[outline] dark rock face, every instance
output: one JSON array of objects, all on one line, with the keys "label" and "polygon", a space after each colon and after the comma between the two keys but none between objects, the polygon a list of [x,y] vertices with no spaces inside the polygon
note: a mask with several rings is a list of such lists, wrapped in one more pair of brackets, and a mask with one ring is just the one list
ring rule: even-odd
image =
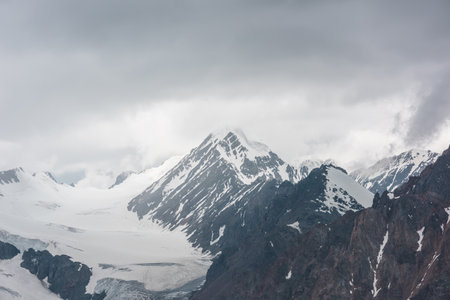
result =
[{"label": "dark rock face", "polygon": [[21,252],[14,246],[14,245],[0,241],[0,260],[9,259],[11,259]]},{"label": "dark rock face", "polygon": [[331,223],[314,225],[309,231],[292,239],[281,238],[284,233],[277,229],[273,232],[273,236],[288,242],[279,255],[271,254],[270,249],[261,238],[249,241],[231,255],[225,252],[213,265],[208,275],[207,281],[202,291],[194,295],[194,299],[371,299],[450,299],[450,147],[434,164],[427,167],[418,177],[414,177],[396,191],[394,198],[386,192],[381,195],[376,195],[371,208],[356,212],[349,212]]},{"label": "dark rock face", "polygon": [[92,274],[89,268],[85,265],[78,262],[71,261],[69,256],[63,255],[52,256],[48,251],[37,251],[30,249],[23,253],[21,266],[37,276],[38,279],[42,280],[46,277],[49,284],[49,288],[53,293],[58,294],[61,298],[70,300],[99,299],[103,299],[105,295],[97,294],[94,295],[86,294],[86,288]]},{"label": "dark rock face", "polygon": [[[297,242],[302,232],[306,232],[314,225],[319,223],[326,224],[342,216],[337,209],[321,210],[326,199],[324,194],[327,184],[327,170],[333,166],[323,166],[312,171],[309,176],[295,185],[289,182],[284,182],[280,185],[266,186],[267,190],[262,190],[256,198],[249,199],[244,228],[240,223],[230,224],[230,230],[224,234],[221,253],[214,261],[208,272],[206,282],[201,291],[193,295],[193,299],[232,299],[265,298],[264,293],[257,292],[265,276],[268,276],[269,267],[277,262],[291,246]],[[364,209],[356,202],[340,199],[335,200],[344,203],[347,211]],[[276,270],[280,276],[287,276],[280,271]]]}]

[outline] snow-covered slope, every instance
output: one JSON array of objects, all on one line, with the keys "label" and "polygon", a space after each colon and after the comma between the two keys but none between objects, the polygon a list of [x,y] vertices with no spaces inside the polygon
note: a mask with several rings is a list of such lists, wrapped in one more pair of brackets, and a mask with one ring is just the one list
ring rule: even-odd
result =
[{"label": "snow-covered slope", "polygon": [[162,176],[170,170],[181,160],[182,156],[174,156],[174,157],[167,159],[164,163],[157,167],[151,168],[146,169],[140,172],[131,171],[123,172],[117,176],[115,183],[109,189],[122,190],[133,191],[137,193],[137,194],[143,191],[150,184],[161,178]]},{"label": "snow-covered slope", "polygon": [[119,185],[121,185],[120,189],[134,190],[143,191],[142,187],[147,187],[149,183],[151,183],[162,177],[162,176],[172,168],[181,160],[182,156],[175,156],[168,159],[162,164],[158,167],[154,168],[148,168],[140,172],[134,171],[126,171],[119,174],[116,179],[114,184],[109,189],[118,188]]},{"label": "snow-covered slope", "polygon": [[[2,177],[0,204],[0,240],[14,245],[22,251],[30,247],[40,250],[47,249],[52,255],[67,254],[74,260],[85,264],[92,269],[93,274],[87,287],[87,292],[99,291],[98,283],[104,288],[112,289],[111,284],[122,284],[122,292],[131,290],[123,287],[141,282],[148,293],[176,290],[193,281],[195,282],[204,277],[210,263],[209,258],[192,247],[182,232],[165,230],[154,223],[137,219],[135,214],[127,210],[128,201],[147,187],[151,178],[155,179],[169,167],[165,165],[146,172],[145,178],[130,178],[112,189],[79,188],[57,183],[45,173],[30,174],[20,169],[13,170]],[[8,285],[0,284],[14,292],[27,295],[28,285],[17,283],[14,279],[20,280],[28,271],[19,268],[19,262],[2,262],[0,269],[18,276],[7,279]],[[120,295],[126,298],[130,295]]]},{"label": "snow-covered slope", "polygon": [[[312,170],[308,176],[295,185],[283,183],[274,194],[272,203],[265,215],[265,221],[269,226],[265,225],[265,231],[272,230],[274,226],[286,225],[291,228],[295,229],[302,234],[318,222],[325,223],[329,222],[343,215],[348,211],[357,211],[372,205],[373,194],[356,182],[349,176],[345,170],[332,164],[328,164]],[[267,216],[273,215],[274,220]],[[246,219],[247,224],[249,216],[247,214]]]},{"label": "snow-covered slope", "polygon": [[370,167],[357,170],[351,173],[351,176],[362,185],[374,193],[379,192],[381,193],[386,190],[391,192],[407,181],[410,176],[418,176],[425,167],[435,162],[439,154],[428,150],[418,150],[414,149],[394,156],[382,159]]},{"label": "snow-covered slope", "polygon": [[[341,169],[332,165],[331,161],[309,161],[292,166],[286,163],[266,146],[260,143],[249,141],[241,131],[234,130],[211,134],[197,147],[184,157],[170,159],[158,168],[148,169],[140,173],[130,172],[120,177],[110,189],[100,189],[89,187],[74,187],[57,183],[49,173],[27,174],[21,168],[0,173],[0,241],[11,243],[23,251],[31,247],[37,250],[48,250],[53,255],[65,254],[91,268],[93,273],[87,289],[88,293],[108,291],[107,298],[136,296],[143,297],[182,294],[194,289],[202,280],[210,263],[210,256],[201,254],[201,249],[216,255],[226,243],[233,244],[234,231],[254,223],[278,194],[278,188],[283,181],[289,181],[292,188],[303,190],[301,197],[283,205],[292,208],[282,217],[286,224],[298,224],[298,233],[318,220],[328,221],[350,210],[358,210],[371,204],[372,194],[359,185]],[[299,220],[298,215],[309,216],[306,220]],[[298,185],[291,185],[303,179]]]},{"label": "snow-covered slope", "polygon": [[[327,174],[326,176],[327,180],[324,203],[327,209],[334,208],[341,214],[344,214],[349,208],[349,204],[356,202],[365,207],[371,207],[374,194],[359,184],[342,169],[330,165],[326,168]],[[342,199],[338,201],[334,199]]]}]

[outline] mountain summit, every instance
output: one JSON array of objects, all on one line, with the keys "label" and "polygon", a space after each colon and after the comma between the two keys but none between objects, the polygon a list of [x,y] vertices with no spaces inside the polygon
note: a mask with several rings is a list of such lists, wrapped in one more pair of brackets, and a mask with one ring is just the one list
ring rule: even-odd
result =
[{"label": "mountain summit", "polygon": [[208,135],[205,140],[182,159],[178,164],[129,203],[128,208],[137,213],[140,218],[146,216],[172,229],[181,226],[185,226],[185,230],[193,244],[208,249],[217,245],[213,241],[220,239],[224,230],[222,218],[242,212],[249,195],[257,192],[270,180],[281,182],[285,180],[295,181],[294,169],[281,159],[264,144],[250,141],[240,130],[232,130],[215,133]]},{"label": "mountain summit", "polygon": [[248,140],[244,133],[239,129],[235,129],[228,131],[222,131],[210,134],[197,149],[201,151],[205,149],[209,152],[217,152],[215,158],[220,159],[236,172],[239,180],[245,184],[250,184],[259,178],[270,179],[296,181],[292,167],[287,164],[282,160],[264,144]]},{"label": "mountain summit", "polygon": [[[177,165],[130,202],[127,208],[137,213],[140,218],[149,218],[170,229],[182,227],[193,244],[213,253],[220,251],[223,236],[231,219],[238,218],[243,227],[248,221],[246,215],[249,201],[264,194],[265,188],[269,194],[283,181],[294,183],[302,178],[299,171],[281,159],[264,144],[250,141],[239,129],[211,134],[197,147],[184,157]],[[324,167],[325,175],[328,171],[331,180],[327,186],[320,184],[321,192],[326,193],[324,200],[317,208],[342,214],[350,208],[354,209],[361,208],[359,200],[363,199],[361,204],[368,206],[373,195],[351,179],[345,171]],[[350,188],[346,190],[342,185]]]}]

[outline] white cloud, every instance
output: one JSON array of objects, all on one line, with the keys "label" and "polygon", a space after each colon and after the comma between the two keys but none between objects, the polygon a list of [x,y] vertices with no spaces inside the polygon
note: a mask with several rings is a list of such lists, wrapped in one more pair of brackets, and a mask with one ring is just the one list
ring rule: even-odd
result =
[{"label": "white cloud", "polygon": [[287,160],[308,156],[333,157],[347,169],[414,146],[440,150],[448,144],[448,117],[450,113],[446,98],[450,66],[449,3],[445,1],[424,2],[420,1],[356,1],[308,3],[288,1],[254,1],[126,2],[121,1],[60,3],[43,1],[36,5],[6,2],[0,4],[0,80],[3,84],[0,88],[0,170],[20,165],[35,170],[52,170],[59,176],[103,173],[114,174],[127,169],[140,169],[159,163],[169,156],[186,153],[212,131],[225,126],[240,127],[251,137],[266,143]]}]

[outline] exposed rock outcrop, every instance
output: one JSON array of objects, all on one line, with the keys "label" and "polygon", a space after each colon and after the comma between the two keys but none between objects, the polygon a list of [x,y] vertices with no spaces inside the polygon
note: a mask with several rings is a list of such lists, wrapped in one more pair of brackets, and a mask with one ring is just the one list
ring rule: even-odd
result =
[{"label": "exposed rock outcrop", "polygon": [[21,252],[14,246],[14,245],[0,241],[0,260],[9,259],[10,259],[14,257]]},{"label": "exposed rock outcrop", "polygon": [[92,273],[87,266],[78,262],[73,262],[67,255],[58,255],[54,256],[47,251],[37,251],[30,249],[23,253],[21,266],[37,276],[38,279],[43,280],[46,278],[49,285],[49,289],[54,293],[59,295],[62,299],[74,300],[103,299],[105,295],[97,294],[86,294],[86,287],[89,282]]},{"label": "exposed rock outcrop", "polygon": [[24,171],[23,170],[22,168],[15,168],[17,169],[13,169],[4,171],[0,171],[0,185],[15,183],[19,182],[20,181],[19,176],[20,173]]}]

